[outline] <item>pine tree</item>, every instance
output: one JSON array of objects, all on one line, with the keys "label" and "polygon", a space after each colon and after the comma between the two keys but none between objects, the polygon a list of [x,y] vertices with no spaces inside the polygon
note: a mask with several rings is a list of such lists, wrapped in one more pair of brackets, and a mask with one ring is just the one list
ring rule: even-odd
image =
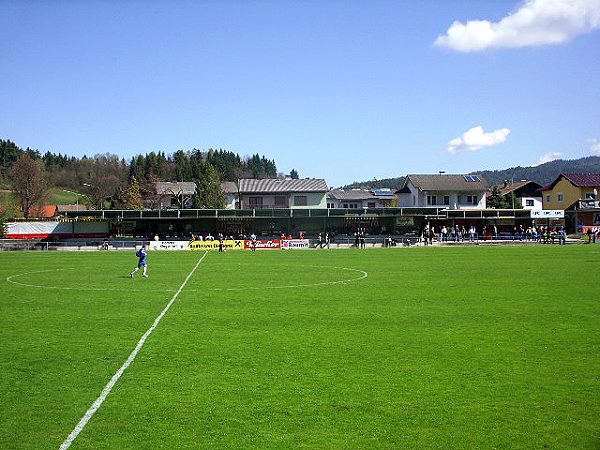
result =
[{"label": "pine tree", "polygon": [[125,204],[126,209],[135,210],[139,210],[143,209],[143,201],[140,189],[139,183],[135,177],[131,177],[131,178],[126,191],[125,196],[126,203]]},{"label": "pine tree", "polygon": [[488,208],[499,209],[505,209],[505,202],[503,197],[499,186],[495,185],[492,188],[490,195],[487,199],[486,203]]},{"label": "pine tree", "polygon": [[205,164],[202,178],[196,181],[197,186],[197,190],[194,203],[196,208],[207,209],[220,209],[225,207],[226,200],[225,195],[221,187],[221,182],[219,174],[215,168],[210,164]]}]

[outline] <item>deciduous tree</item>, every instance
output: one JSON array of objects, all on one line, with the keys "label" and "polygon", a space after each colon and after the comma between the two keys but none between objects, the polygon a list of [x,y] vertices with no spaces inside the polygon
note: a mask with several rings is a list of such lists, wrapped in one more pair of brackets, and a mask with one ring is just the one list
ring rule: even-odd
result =
[{"label": "deciduous tree", "polygon": [[13,190],[15,197],[18,202],[24,217],[29,218],[31,207],[41,205],[48,195],[48,186],[45,175],[40,163],[32,158],[29,154],[26,153],[19,156],[11,168],[9,169],[7,174]]}]

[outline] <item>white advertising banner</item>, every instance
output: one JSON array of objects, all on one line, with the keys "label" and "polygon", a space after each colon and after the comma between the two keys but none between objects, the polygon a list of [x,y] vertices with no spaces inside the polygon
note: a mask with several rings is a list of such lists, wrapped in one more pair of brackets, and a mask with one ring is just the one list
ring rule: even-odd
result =
[{"label": "white advertising banner", "polygon": [[151,250],[189,250],[189,241],[150,241],[149,248]]},{"label": "white advertising banner", "polygon": [[45,221],[37,222],[10,222],[6,223],[6,237],[16,239],[37,239],[58,238],[62,239],[67,238],[99,238],[108,236],[108,222],[67,222]]},{"label": "white advertising banner", "polygon": [[558,218],[563,218],[565,217],[564,212],[564,210],[531,210],[530,213],[530,217],[533,219],[541,219],[545,218],[549,219]]},{"label": "white advertising banner", "polygon": [[308,249],[309,247],[309,240],[307,239],[294,239],[290,240],[281,240],[281,248],[284,249]]}]

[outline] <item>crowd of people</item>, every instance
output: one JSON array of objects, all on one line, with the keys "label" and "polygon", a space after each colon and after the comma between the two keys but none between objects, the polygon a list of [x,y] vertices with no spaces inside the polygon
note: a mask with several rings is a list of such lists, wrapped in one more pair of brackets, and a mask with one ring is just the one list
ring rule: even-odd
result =
[{"label": "crowd of people", "polygon": [[479,232],[473,225],[468,227],[462,226],[442,226],[438,234],[433,226],[426,225],[423,230],[421,237],[422,242],[426,245],[431,245],[435,239],[441,242],[472,242],[480,240],[506,240],[536,242],[546,244],[551,243],[566,244],[566,232],[564,227],[537,226],[533,225],[526,228],[521,225],[513,227],[512,231],[499,234],[496,224],[489,227],[484,226]]}]

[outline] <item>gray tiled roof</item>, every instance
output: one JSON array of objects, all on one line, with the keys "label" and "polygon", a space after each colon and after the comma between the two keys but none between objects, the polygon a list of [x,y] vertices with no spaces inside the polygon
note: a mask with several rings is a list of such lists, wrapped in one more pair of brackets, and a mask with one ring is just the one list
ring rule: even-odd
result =
[{"label": "gray tiled roof", "polygon": [[327,193],[327,197],[339,200],[362,200],[373,199],[374,197],[370,190],[360,189],[333,189]]},{"label": "gray tiled roof", "polygon": [[480,175],[476,175],[479,179],[479,181],[469,181],[464,177],[469,177],[470,175],[439,174],[441,175],[408,175],[406,178],[405,185],[410,181],[416,187],[422,191],[464,191],[468,192],[479,191],[486,191],[489,187],[487,181]]},{"label": "gray tiled roof", "polygon": [[158,195],[176,195],[181,192],[183,195],[187,195],[194,194],[196,190],[196,184],[193,182],[156,182],[156,191]]},{"label": "gray tiled roof", "polygon": [[223,181],[225,182],[221,182],[221,189],[222,187],[224,193],[227,194],[236,194],[238,193],[238,189],[236,183],[228,181]]},{"label": "gray tiled roof", "polygon": [[281,193],[304,192],[325,192],[329,189],[324,179],[239,179],[239,192],[243,194],[252,193]]}]

